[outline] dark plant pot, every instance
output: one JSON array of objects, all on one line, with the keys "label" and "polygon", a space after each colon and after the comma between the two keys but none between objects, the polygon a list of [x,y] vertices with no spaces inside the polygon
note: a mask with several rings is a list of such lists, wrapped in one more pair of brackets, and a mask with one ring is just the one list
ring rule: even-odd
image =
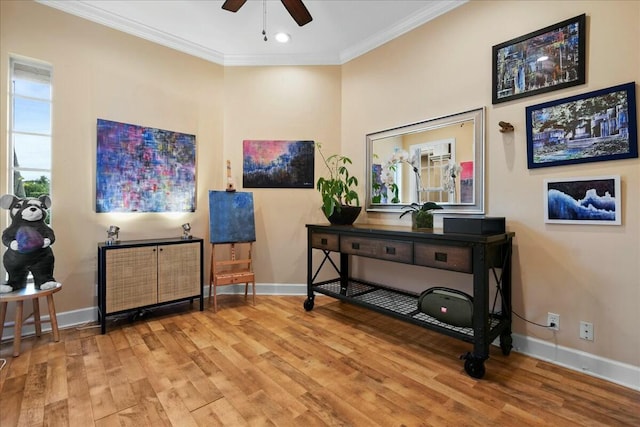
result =
[{"label": "dark plant pot", "polygon": [[351,225],[356,220],[360,213],[362,208],[361,206],[341,206],[340,210],[336,209],[331,216],[327,218],[331,224],[336,225]]},{"label": "dark plant pot", "polygon": [[431,212],[423,211],[412,212],[412,229],[433,229],[433,215]]}]

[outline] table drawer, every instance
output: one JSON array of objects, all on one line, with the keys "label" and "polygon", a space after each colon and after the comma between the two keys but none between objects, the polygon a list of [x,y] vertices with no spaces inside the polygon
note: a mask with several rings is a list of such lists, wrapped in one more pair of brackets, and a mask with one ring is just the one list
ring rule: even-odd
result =
[{"label": "table drawer", "polygon": [[371,257],[381,259],[397,262],[408,263],[412,263],[413,257],[413,243],[411,242],[388,240],[365,238],[353,236],[342,236],[340,243],[340,252],[355,255]]},{"label": "table drawer", "polygon": [[323,249],[333,251],[339,251],[339,234],[312,232],[311,239],[311,247],[316,248]]},{"label": "table drawer", "polygon": [[418,265],[462,272],[468,273],[472,273],[472,252],[471,247],[463,247],[443,245],[439,245],[420,243],[414,244],[415,258],[415,264]]}]

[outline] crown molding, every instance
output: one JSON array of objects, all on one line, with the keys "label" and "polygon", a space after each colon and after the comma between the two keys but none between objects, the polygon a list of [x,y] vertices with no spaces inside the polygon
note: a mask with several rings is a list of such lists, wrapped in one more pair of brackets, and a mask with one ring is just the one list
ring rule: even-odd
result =
[{"label": "crown molding", "polygon": [[441,15],[467,2],[469,0],[447,0],[428,2],[426,7],[409,18],[365,40],[334,55],[330,54],[320,55],[246,55],[224,54],[220,52],[175,36],[163,32],[131,19],[120,16],[104,10],[87,1],[49,0],[35,0],[36,2],[126,33],[220,65],[229,66],[301,65],[341,65],[388,42]]},{"label": "crown molding", "polygon": [[343,50],[340,54],[340,64],[343,64],[376,48],[450,11],[468,2],[470,0],[446,0],[440,1],[428,2],[427,6],[419,12],[391,27],[349,48]]},{"label": "crown molding", "polygon": [[219,52],[181,38],[157,30],[139,22],[117,15],[99,8],[88,2],[82,1],[54,0],[35,0],[36,2],[62,11],[132,35],[170,48],[194,56],[222,65],[224,62],[224,55]]}]

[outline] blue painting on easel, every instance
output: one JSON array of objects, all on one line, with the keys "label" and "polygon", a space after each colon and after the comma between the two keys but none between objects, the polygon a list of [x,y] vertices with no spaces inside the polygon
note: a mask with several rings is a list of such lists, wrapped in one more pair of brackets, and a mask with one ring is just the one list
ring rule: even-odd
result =
[{"label": "blue painting on easel", "polygon": [[255,241],[255,229],[253,195],[249,192],[235,192],[219,191],[209,190],[209,197],[210,225],[210,242],[217,244],[221,243],[250,242]]}]

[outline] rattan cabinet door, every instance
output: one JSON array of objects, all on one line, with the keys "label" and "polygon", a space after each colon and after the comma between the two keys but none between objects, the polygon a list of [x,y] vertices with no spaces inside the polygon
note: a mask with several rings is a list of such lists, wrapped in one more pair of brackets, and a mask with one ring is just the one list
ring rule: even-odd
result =
[{"label": "rattan cabinet door", "polygon": [[194,296],[199,297],[201,292],[200,273],[200,243],[194,242],[193,243],[158,245],[158,303],[160,303]]},{"label": "rattan cabinet door", "polygon": [[157,300],[157,249],[155,245],[135,248],[124,248],[107,251],[105,264],[106,270],[105,280],[106,284],[106,313],[112,313],[133,308],[155,304]]}]

